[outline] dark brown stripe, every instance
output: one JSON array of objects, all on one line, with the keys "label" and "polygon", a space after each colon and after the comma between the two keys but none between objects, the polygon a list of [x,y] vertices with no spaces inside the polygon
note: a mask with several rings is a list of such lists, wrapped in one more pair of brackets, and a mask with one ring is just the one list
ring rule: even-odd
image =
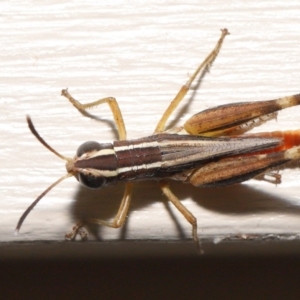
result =
[{"label": "dark brown stripe", "polygon": [[117,159],[115,155],[111,154],[107,155],[101,155],[87,159],[75,161],[75,168],[81,168],[86,169],[90,168],[91,169],[104,170],[108,170],[112,171],[117,169]]},{"label": "dark brown stripe", "polygon": [[116,150],[116,154],[118,162],[118,168],[137,166],[145,164],[150,164],[156,162],[161,161],[161,156],[160,151],[158,147],[151,147],[147,148],[137,148],[126,150],[120,151]]},{"label": "dark brown stripe", "polygon": [[[148,139],[137,139],[139,140],[123,141],[117,141],[114,143],[116,156],[118,163],[118,168],[131,168],[126,172],[119,174],[119,180],[124,180],[129,181],[141,179],[153,178],[157,169],[158,168],[153,168],[147,169],[147,167],[138,169],[138,166],[150,164],[161,161],[161,156],[159,148],[154,146],[139,148],[139,144],[147,143],[147,141],[151,143],[152,141]],[[118,147],[128,147],[131,149],[123,150],[118,150]]]}]

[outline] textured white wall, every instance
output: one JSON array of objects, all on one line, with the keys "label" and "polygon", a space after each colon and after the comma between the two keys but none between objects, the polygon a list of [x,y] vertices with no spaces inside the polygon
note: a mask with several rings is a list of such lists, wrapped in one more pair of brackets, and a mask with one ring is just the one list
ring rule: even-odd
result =
[{"label": "textured white wall", "polygon": [[[111,114],[107,107],[100,107],[92,111],[104,119],[99,123],[82,117],[60,94],[61,89],[68,87],[71,94],[84,103],[108,96],[116,97],[123,113],[129,138],[141,137],[152,133],[156,123],[172,98],[194,69],[214,46],[220,34],[220,28],[228,28],[231,33],[227,38],[219,56],[190,102],[193,91],[184,101],[178,114],[173,116],[179,125],[194,113],[214,105],[247,100],[267,100],[300,92],[300,44],[299,1],[216,1],[112,1],[109,5],[94,1],[59,1],[54,2],[1,1],[0,55],[1,73],[0,86],[1,182],[0,235],[1,241],[44,240],[62,240],[64,234],[80,216],[94,213],[105,219],[111,218],[117,209],[122,192],[122,186],[101,191],[89,191],[83,188],[73,179],[66,180],[47,195],[27,218],[17,238],[13,233],[17,221],[23,211],[45,188],[65,173],[64,163],[39,144],[29,131],[24,116],[30,114],[40,134],[58,151],[68,156],[73,156],[79,144],[87,140],[109,141],[117,137],[111,127]],[[283,171],[283,184],[277,187],[263,182],[250,181],[246,184],[222,189],[196,189],[188,185],[172,184],[173,190],[198,219],[199,232],[202,236],[223,237],[233,234],[248,233],[282,233],[297,234],[300,230],[299,169]],[[123,230],[93,228],[104,239],[117,239],[121,237],[133,239],[175,239],[190,236],[190,226],[171,206],[170,210],[177,222],[172,220],[163,203],[164,198],[155,183],[142,183],[136,187],[127,225]],[[294,108],[280,114],[278,120],[264,126],[264,130],[293,129],[300,128],[299,114],[300,108]]]}]

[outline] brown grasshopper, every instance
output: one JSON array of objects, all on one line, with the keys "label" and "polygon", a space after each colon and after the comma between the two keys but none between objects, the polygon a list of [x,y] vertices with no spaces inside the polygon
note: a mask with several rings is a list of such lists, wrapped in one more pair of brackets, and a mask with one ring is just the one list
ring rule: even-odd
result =
[{"label": "brown grasshopper", "polygon": [[300,104],[300,94],[268,101],[234,103],[208,109],[196,114],[186,121],[183,127],[169,130],[165,130],[167,120],[189,90],[194,80],[201,72],[205,72],[217,56],[228,30],[224,28],[214,49],[199,66],[186,83],[179,91],[159,121],[153,135],[133,140],[127,140],[124,121],[116,99],[111,97],[106,98],[87,104],[82,104],[73,98],[67,90],[62,90],[62,94],[85,116],[88,109],[104,103],[108,104],[112,112],[119,134],[119,140],[111,143],[100,143],[93,141],[86,142],[79,147],[74,158],[65,157],[57,152],[45,142],[35,129],[29,115],[27,119],[30,130],[41,143],[52,152],[66,161],[67,174],[60,178],[44,191],[25,211],[17,224],[16,231],[20,229],[23,222],[29,213],[42,197],[64,179],[73,176],[86,187],[95,189],[113,185],[119,182],[125,182],[125,191],[118,212],[112,221],[108,221],[92,218],[81,221],[65,236],[69,239],[74,239],[78,232],[82,233],[82,227],[88,223],[94,223],[110,227],[117,228],[123,225],[130,205],[133,183],[142,180],[157,180],[164,194],[182,214],[192,226],[192,235],[195,242],[199,245],[197,230],[197,219],[179,200],[170,189],[168,181],[174,180],[200,187],[212,186],[216,187],[238,183],[245,181],[261,174],[266,174],[269,169],[300,158],[300,130],[279,132],[269,132],[253,134],[244,134],[249,130],[276,116],[277,111]]}]

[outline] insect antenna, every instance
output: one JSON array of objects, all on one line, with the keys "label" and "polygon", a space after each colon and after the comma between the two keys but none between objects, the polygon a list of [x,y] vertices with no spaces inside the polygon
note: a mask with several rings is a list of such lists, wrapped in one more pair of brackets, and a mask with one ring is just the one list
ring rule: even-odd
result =
[{"label": "insect antenna", "polygon": [[[16,233],[18,233],[23,223],[27,216],[30,212],[36,205],[51,189],[57,185],[62,181],[67,178],[73,176],[73,172],[68,172],[68,173],[60,178],[48,187],[45,191],[40,194],[37,198],[26,210],[22,215],[19,220],[15,230]],[[64,156],[59,153],[46,143],[43,138],[39,135],[34,126],[29,116],[26,116],[27,121],[29,128],[34,136],[48,149],[57,156],[67,161],[67,163],[73,162],[72,161],[72,159]]]},{"label": "insect antenna", "polygon": [[29,115],[27,115],[26,118],[28,125],[29,128],[33,135],[49,150],[56,155],[62,159],[67,161],[68,162],[72,161],[72,159],[64,156],[59,153],[49,145],[45,142],[45,141],[39,134],[36,130],[31,119]]},{"label": "insect antenna", "polygon": [[49,186],[45,191],[40,194],[37,198],[26,210],[22,215],[20,218],[16,227],[15,232],[18,233],[23,223],[27,216],[30,212],[36,205],[51,189],[57,185],[62,181],[67,178],[73,176],[71,173],[68,173],[62,177]]}]

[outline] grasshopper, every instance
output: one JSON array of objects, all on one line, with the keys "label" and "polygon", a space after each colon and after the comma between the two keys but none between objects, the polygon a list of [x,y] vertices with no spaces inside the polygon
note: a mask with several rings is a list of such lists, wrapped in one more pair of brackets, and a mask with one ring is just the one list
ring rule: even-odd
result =
[{"label": "grasshopper", "polygon": [[[115,228],[121,227],[124,223],[130,205],[133,183],[144,180],[156,180],[164,194],[192,226],[192,236],[197,245],[200,245],[197,232],[197,219],[180,201],[172,192],[168,184],[169,180],[173,180],[191,184],[198,187],[218,187],[242,182],[268,172],[272,168],[300,158],[300,130],[246,134],[250,129],[276,117],[277,111],[300,104],[300,94],[268,101],[232,103],[208,109],[194,115],[181,127],[166,130],[166,123],[170,116],[189,90],[196,77],[207,70],[217,56],[225,38],[229,33],[227,29],[222,29],[220,37],[214,49],[198,67],[186,83],[181,88],[162,116],[155,129],[154,134],[139,139],[127,140],[125,126],[121,112],[115,98],[110,97],[86,104],[82,104],[73,98],[67,89],[62,90],[62,95],[67,98],[80,113],[88,117],[86,110],[104,103],[109,105],[119,134],[119,140],[109,143],[99,143],[95,141],[89,141],[82,144],[73,159],[63,156],[46,143],[36,130],[29,116],[27,116],[28,126],[35,137],[47,148],[56,155],[66,161],[67,174],[60,178],[45,190],[27,209],[20,218],[16,228],[18,233],[24,220],[36,204],[55,186],[68,177],[74,176],[80,183],[89,188],[96,189],[117,184],[119,182],[125,182],[125,190],[118,212],[112,221],[108,221],[92,218],[81,221],[66,235],[66,239],[74,239],[78,233],[85,235],[83,228],[86,223],[94,223]],[[279,182],[280,178],[273,173],[269,173]]]}]

